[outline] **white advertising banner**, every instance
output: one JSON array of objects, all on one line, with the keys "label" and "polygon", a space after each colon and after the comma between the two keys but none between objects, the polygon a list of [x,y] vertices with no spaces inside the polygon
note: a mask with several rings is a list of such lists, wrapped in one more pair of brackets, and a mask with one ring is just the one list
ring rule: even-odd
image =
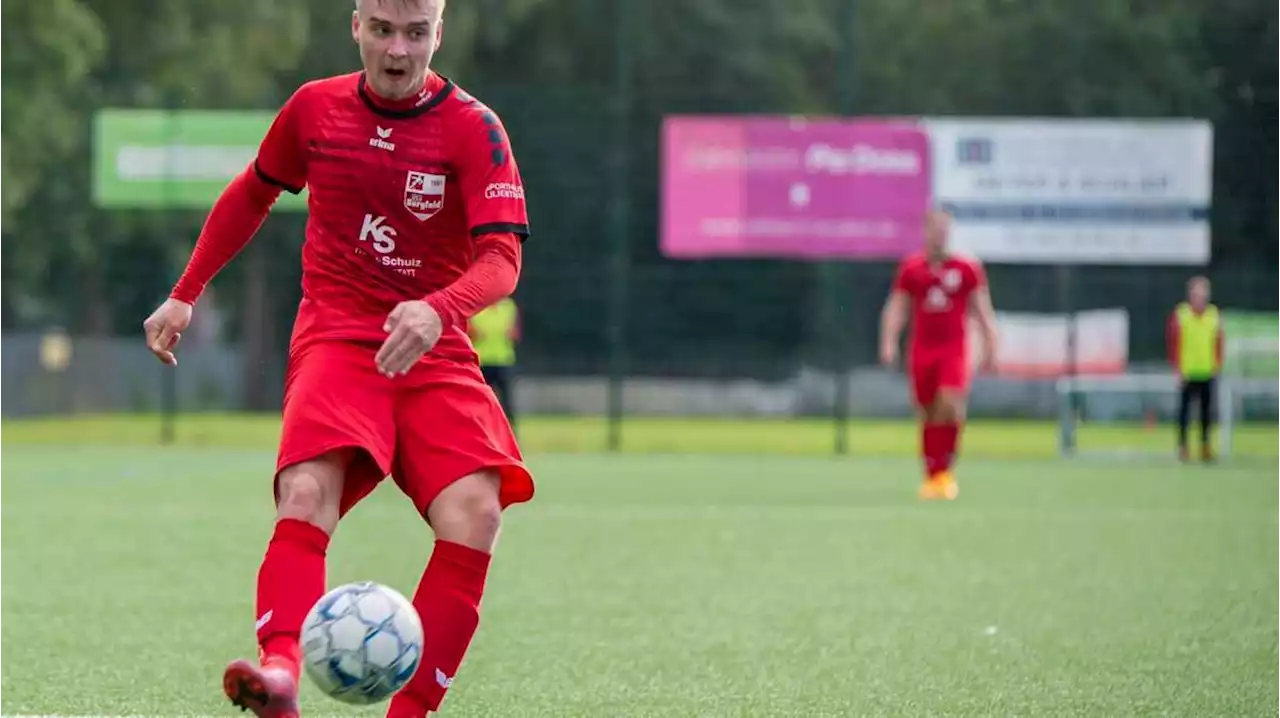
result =
[{"label": "white advertising banner", "polygon": [[933,200],[953,213],[952,246],[991,263],[1110,264],[1205,264],[1210,258],[1209,208],[1211,204],[1213,132],[1210,122],[1194,120],[1138,120],[970,118],[922,118],[931,140]]},{"label": "white advertising banner", "polygon": [[[1124,308],[1114,308],[1075,313],[1075,361],[1070,361],[1069,344],[1069,321],[1067,315],[1034,313],[996,312],[997,328],[1000,340],[996,360],[996,372],[1002,376],[1032,378],[1060,377],[1072,370],[1081,375],[1123,374],[1127,370],[1129,342],[1129,314]],[[970,320],[971,361],[976,366],[981,358],[977,322]]]}]

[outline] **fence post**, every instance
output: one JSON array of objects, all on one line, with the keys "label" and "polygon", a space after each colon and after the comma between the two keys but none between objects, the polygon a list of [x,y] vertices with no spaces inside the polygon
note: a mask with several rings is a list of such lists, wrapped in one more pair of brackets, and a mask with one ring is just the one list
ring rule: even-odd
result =
[{"label": "fence post", "polygon": [[[840,300],[846,298],[849,288],[844,281],[847,277],[846,262],[826,264],[822,273],[824,302],[830,315],[829,338],[833,343],[834,361],[831,368],[835,381],[833,420],[835,433],[834,450],[837,455],[848,454],[848,432],[850,393],[849,350],[847,318],[842,309],[846,303]],[[853,59],[855,0],[841,0],[837,8],[840,44],[836,75],[838,113],[846,118],[854,116],[854,63]]]},{"label": "fence post", "polygon": [[1057,281],[1059,311],[1063,313],[1066,321],[1066,340],[1064,370],[1065,402],[1062,408],[1060,432],[1060,452],[1066,455],[1074,454],[1077,444],[1077,423],[1079,412],[1079,395],[1076,379],[1078,374],[1077,365],[1077,332],[1073,284],[1074,277],[1071,265],[1061,264],[1057,267],[1058,283]]},{"label": "fence post", "polygon": [[614,452],[621,449],[624,403],[624,386],[627,370],[628,349],[627,342],[627,318],[629,311],[630,252],[629,231],[630,198],[628,181],[631,101],[631,67],[632,55],[630,27],[633,23],[633,0],[617,0],[614,32],[615,42],[613,148],[612,156],[611,247],[609,318],[608,334],[609,354],[609,373],[607,399],[607,449]]},{"label": "fence post", "polygon": [[[165,236],[171,239],[177,236],[173,214],[175,212],[173,190],[173,148],[177,140],[177,114],[173,103],[166,92],[165,113],[165,137],[164,164],[162,190],[163,196],[161,209]],[[175,441],[178,400],[177,366],[161,367],[161,421],[160,444],[171,445]]]}]

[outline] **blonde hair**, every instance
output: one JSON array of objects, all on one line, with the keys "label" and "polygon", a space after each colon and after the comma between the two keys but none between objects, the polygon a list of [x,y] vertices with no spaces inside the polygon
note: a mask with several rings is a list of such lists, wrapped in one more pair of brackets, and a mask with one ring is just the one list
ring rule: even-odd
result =
[{"label": "blonde hair", "polygon": [[[442,13],[445,8],[447,0],[438,0]],[[353,0],[354,8],[358,11],[362,0]],[[407,4],[416,1],[414,0],[399,0]],[[376,0],[381,4],[382,0]]]}]

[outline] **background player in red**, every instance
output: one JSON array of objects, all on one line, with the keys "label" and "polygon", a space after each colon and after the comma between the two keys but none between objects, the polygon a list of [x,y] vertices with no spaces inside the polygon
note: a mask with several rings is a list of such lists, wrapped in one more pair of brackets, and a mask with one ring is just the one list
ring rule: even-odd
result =
[{"label": "background player in red", "polygon": [[504,507],[531,499],[534,487],[498,401],[483,380],[466,329],[467,318],[515,289],[528,227],[521,180],[503,127],[495,114],[429,67],[442,36],[444,0],[359,0],[351,23],[364,71],[310,82],[295,91],[273,122],[252,165],[230,183],[212,209],[185,272],[166,301],[144,323],[147,345],[165,364],[176,364],[174,352],[204,286],[253,236],[281,191],[309,190],[309,215],[303,251],[302,297],[291,340],[275,481],[276,524],[258,575],[256,624],[261,662],[235,661],[224,672],[224,689],[233,703],[269,718],[298,716],[299,632],[305,614],[325,589],[325,551],[340,517],[390,474],[436,533],[431,557],[413,599],[426,633],[424,656],[415,677],[389,704],[390,716],[423,716],[439,707],[477,628],[481,598]]},{"label": "background player in red", "polygon": [[954,499],[958,494],[958,485],[951,471],[964,418],[969,381],[967,326],[970,311],[975,315],[982,338],[981,356],[984,368],[994,365],[997,339],[994,314],[983,268],[979,261],[955,255],[946,249],[951,217],[942,210],[932,210],[925,216],[925,250],[902,259],[881,317],[880,361],[889,367],[897,363],[900,336],[910,312],[911,326],[907,361],[913,398],[922,418],[921,448],[927,475],[919,494],[924,499]]}]

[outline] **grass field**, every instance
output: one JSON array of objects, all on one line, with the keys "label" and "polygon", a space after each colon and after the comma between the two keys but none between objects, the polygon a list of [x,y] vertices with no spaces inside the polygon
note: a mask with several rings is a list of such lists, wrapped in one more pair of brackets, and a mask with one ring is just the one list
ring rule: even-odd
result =
[{"label": "grass field", "polygon": [[[853,424],[854,459],[825,457],[831,428],[820,424],[636,422],[627,425],[628,454],[593,453],[605,435],[599,423],[529,421],[521,431],[540,485],[534,502],[509,511],[476,642],[446,705],[445,716],[1132,716],[1257,716],[1277,711],[1277,486],[1275,426],[1253,428],[1241,443],[1253,458],[1209,468],[1164,461],[1072,462],[1055,459],[1053,427],[976,422],[967,439],[958,502],[925,505],[915,501],[914,433],[907,424]],[[277,426],[265,418],[183,418],[175,447],[152,447],[158,423],[146,418],[3,424],[3,557],[3,714],[236,715],[220,695],[220,671],[229,659],[253,653],[253,581],[270,528],[269,483]],[[372,577],[411,593],[429,550],[430,534],[389,483],[354,511],[338,532],[330,553],[330,584]],[[1094,435],[1098,444],[1168,446],[1169,433],[1136,427]],[[381,715],[333,704],[307,685],[303,695],[306,715]]]}]

